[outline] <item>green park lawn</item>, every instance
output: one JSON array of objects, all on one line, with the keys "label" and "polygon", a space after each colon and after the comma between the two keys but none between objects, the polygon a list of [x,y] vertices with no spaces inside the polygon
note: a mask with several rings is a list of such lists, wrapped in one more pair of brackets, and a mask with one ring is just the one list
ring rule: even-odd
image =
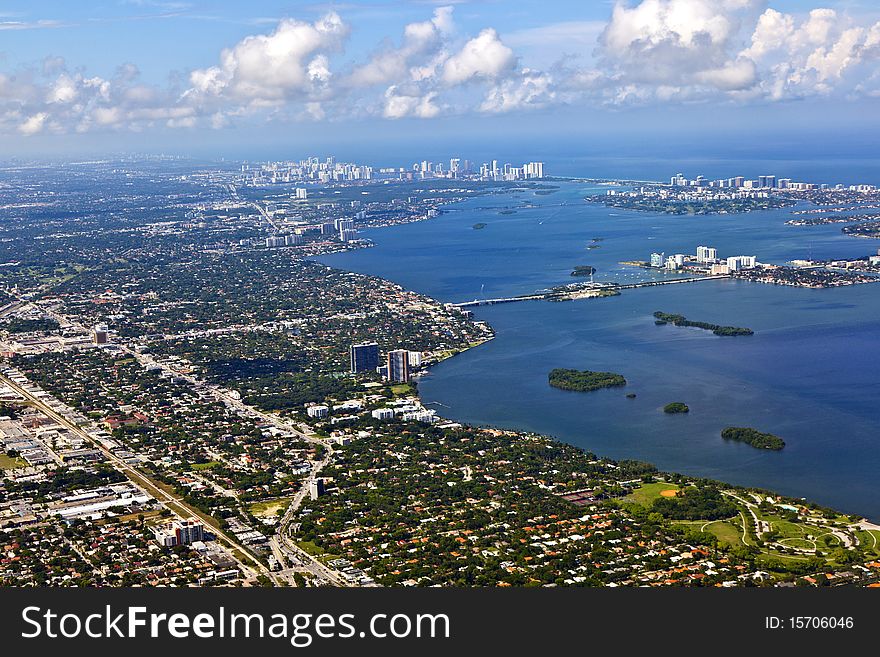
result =
[{"label": "green park lawn", "polygon": [[19,457],[11,457],[4,453],[0,453],[0,470],[10,470],[27,466],[27,462],[23,459]]},{"label": "green park lawn", "polygon": [[679,490],[679,485],[663,482],[655,482],[653,483],[643,484],[628,495],[623,498],[623,501],[637,504],[644,507],[650,507],[653,502],[661,497],[661,492],[669,490]]}]

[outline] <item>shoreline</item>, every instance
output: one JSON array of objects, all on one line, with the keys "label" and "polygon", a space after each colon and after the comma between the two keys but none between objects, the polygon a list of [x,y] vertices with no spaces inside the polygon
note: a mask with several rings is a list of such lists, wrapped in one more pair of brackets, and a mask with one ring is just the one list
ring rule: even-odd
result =
[{"label": "shoreline", "polygon": [[[690,478],[699,479],[707,479],[716,483],[736,489],[745,490],[755,490],[772,494],[783,498],[811,502],[815,501],[810,497],[804,496],[799,498],[794,496],[783,495],[770,488],[744,486],[713,478],[700,477],[686,472],[662,470],[658,469],[658,473],[665,475],[679,475]],[[430,375],[435,366],[452,358],[485,344],[496,337],[496,329],[486,320],[481,320],[492,331],[492,335],[487,339],[438,360],[425,368],[425,375]],[[375,276],[385,281],[419,295],[441,306],[446,306],[454,302],[446,302],[415,290],[410,290],[394,280],[380,276]],[[370,229],[382,229],[396,226],[429,221],[430,217],[420,217],[407,222],[377,226],[369,226]],[[860,522],[880,530],[880,524],[875,524],[872,519],[860,512],[850,514],[842,512],[835,508],[838,512],[861,518]],[[359,273],[351,270],[341,268],[315,260],[325,255],[332,255],[332,253],[310,255],[308,259],[313,259],[328,268],[337,269],[351,273]],[[547,434],[540,434],[553,441],[572,446],[585,451],[593,451]],[[359,245],[355,248],[345,250],[349,252],[356,252],[363,248],[372,248],[375,244],[369,239],[365,244]],[[476,426],[467,422],[463,422],[440,415],[443,420],[458,423],[466,427]],[[562,179],[572,182],[596,182],[591,179],[577,178],[565,179],[557,176],[556,179]],[[519,427],[512,429],[518,433],[526,434],[530,432]],[[439,205],[444,206],[453,205],[462,201],[458,200]],[[416,396],[423,402],[422,395],[416,387]],[[504,431],[511,430],[491,425],[486,425]],[[607,458],[600,454],[596,453],[599,458]],[[649,461],[642,461],[649,464],[655,465]],[[879,517],[876,523],[880,523]]]}]

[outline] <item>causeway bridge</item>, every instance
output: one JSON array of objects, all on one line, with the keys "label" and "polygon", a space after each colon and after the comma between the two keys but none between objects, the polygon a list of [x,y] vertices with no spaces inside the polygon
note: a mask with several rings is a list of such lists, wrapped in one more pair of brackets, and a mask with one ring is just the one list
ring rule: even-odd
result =
[{"label": "causeway bridge", "polygon": [[[679,284],[690,283],[712,280],[729,279],[730,275],[715,275],[640,282],[627,284],[603,283],[596,283],[582,289],[588,289],[614,291]],[[453,304],[452,305],[459,308],[465,308],[537,300],[545,300],[561,296],[559,292],[545,292],[501,298],[485,299]]]}]

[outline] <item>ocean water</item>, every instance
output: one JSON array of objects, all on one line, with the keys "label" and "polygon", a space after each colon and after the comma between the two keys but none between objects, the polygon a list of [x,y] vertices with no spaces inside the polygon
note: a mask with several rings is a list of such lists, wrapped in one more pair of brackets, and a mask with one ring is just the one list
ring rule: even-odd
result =
[{"label": "ocean water", "polygon": [[[495,327],[497,339],[438,365],[419,383],[422,397],[445,417],[476,424],[489,424],[545,433],[608,457],[642,459],[663,469],[773,489],[880,520],[880,403],[880,284],[813,290],[722,280],[623,291],[618,297],[557,303],[534,301],[477,308],[474,315]],[[545,196],[524,192],[473,199],[451,206],[435,220],[402,226],[364,231],[375,247],[321,258],[328,265],[381,276],[441,300],[454,302],[522,294],[570,281],[574,265],[593,265],[597,280],[636,281],[664,276],[620,264],[622,260],[647,259],[652,251],[691,253],[701,244],[717,247],[720,256],[754,254],[763,262],[782,263],[795,258],[857,257],[877,252],[880,242],[841,235],[839,226],[787,227],[788,209],[729,216],[677,217],[633,212],[584,203],[584,195],[598,190],[582,184],[564,183],[559,191]],[[615,371],[627,377],[628,387],[583,394],[556,390],[547,385],[547,372],[556,367]],[[697,329],[654,325],[653,311],[682,313],[695,320],[754,328],[751,337],[725,338]],[[750,426],[782,436],[788,445],[779,453],[721,441],[720,430],[729,425]],[[687,416],[666,416],[661,408],[670,401],[684,401],[692,410]],[[488,224],[484,230],[472,229],[477,221]]]}]

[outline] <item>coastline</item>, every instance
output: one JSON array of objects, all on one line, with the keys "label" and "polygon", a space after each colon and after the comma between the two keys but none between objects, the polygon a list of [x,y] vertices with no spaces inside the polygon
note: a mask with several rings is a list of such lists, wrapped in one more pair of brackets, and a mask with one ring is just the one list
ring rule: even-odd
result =
[{"label": "coastline", "polygon": [[[773,489],[762,486],[747,486],[736,484],[731,484],[721,479],[690,474],[677,470],[658,470],[658,475],[663,476],[679,476],[713,482],[722,486],[742,491],[746,490],[772,494],[784,499],[812,502],[810,497],[795,498],[791,496],[778,494]],[[481,320],[491,331],[491,336],[479,342],[429,363],[424,370],[424,376],[430,376],[433,368],[441,363],[451,359],[456,356],[485,344],[496,337],[496,329],[487,321]],[[484,425],[475,425],[444,417],[444,420],[457,423],[467,427],[479,428],[484,426],[494,428],[500,431],[513,431],[525,435],[535,432],[519,427],[496,427],[490,424]],[[564,441],[549,434],[539,433],[543,436],[554,442],[572,446],[585,452],[596,453],[601,458],[607,458],[589,448]],[[447,302],[415,290],[408,290],[440,306],[449,306],[452,302]],[[860,518],[862,524],[880,529],[880,524],[876,524],[865,515],[861,513],[845,514]],[[556,179],[571,182],[597,182],[597,179],[577,178],[568,179],[556,176]],[[417,216],[404,224],[427,222],[433,217]],[[361,248],[370,248],[374,246],[372,241],[367,240],[365,244],[346,250],[357,251]],[[461,198],[438,204],[438,206],[447,206],[461,203]],[[382,276],[376,276],[388,282],[406,289],[403,285],[389,278]],[[402,223],[373,226],[369,228],[387,228]],[[593,294],[585,297],[575,296],[565,300],[579,300],[583,298],[592,298]],[[328,267],[351,272],[351,270],[321,263]],[[417,387],[416,394],[421,402],[422,396]],[[320,258],[322,254],[316,254],[309,257],[315,259]],[[649,460],[642,461],[653,466]],[[492,194],[500,192],[493,190]]]}]

